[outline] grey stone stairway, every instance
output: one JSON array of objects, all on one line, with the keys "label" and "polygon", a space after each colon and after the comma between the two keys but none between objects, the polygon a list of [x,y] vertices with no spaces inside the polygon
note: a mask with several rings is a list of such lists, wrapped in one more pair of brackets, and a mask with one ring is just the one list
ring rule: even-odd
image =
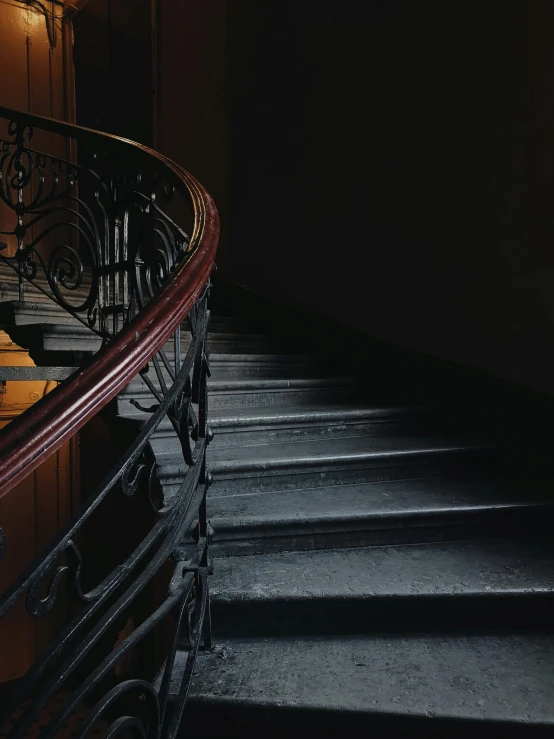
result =
[{"label": "grey stone stairway", "polygon": [[[211,581],[214,648],[199,655],[182,736],[338,735],[382,730],[424,736],[554,736],[554,552],[550,534],[554,513],[550,485],[505,471],[506,456],[476,422],[475,431],[438,409],[404,396],[401,387],[387,388],[386,377],[364,382],[288,342],[261,333],[240,319],[215,317],[211,325],[210,425],[215,434],[208,461],[213,480],[209,495],[209,515],[215,534],[212,544],[214,571]],[[11,321],[13,338],[32,342],[50,366],[94,348],[84,330],[47,309],[3,305],[3,324]],[[159,428],[152,443],[164,496],[175,495],[185,466],[168,424]],[[148,418],[132,401],[148,407],[154,400],[140,379],[130,384],[111,406],[110,413],[133,424]],[[176,677],[185,662],[186,653],[178,653]],[[69,338],[70,330],[81,334],[82,345]],[[189,339],[183,330],[182,349]]]},{"label": "grey stone stairway", "polygon": [[[189,700],[190,720],[200,736],[333,735],[379,730],[430,736],[554,736],[554,634],[551,630],[554,596],[554,552],[550,534],[553,510],[551,490],[541,482],[500,473],[507,460],[492,439],[409,399],[377,382],[377,393],[353,379],[330,380],[316,360],[305,358],[301,375],[293,362],[264,372],[264,387],[248,388],[222,371],[211,384],[212,427],[216,433],[209,461],[213,479],[208,508],[215,535],[213,543],[212,614],[216,647],[200,656]],[[176,485],[179,470],[168,455],[161,468]],[[219,382],[238,392],[234,400],[222,401]]]}]

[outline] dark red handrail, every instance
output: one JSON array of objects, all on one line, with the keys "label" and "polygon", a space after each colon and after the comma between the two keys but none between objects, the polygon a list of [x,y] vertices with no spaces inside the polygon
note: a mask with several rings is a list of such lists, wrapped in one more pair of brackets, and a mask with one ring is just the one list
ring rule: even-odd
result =
[{"label": "dark red handrail", "polygon": [[123,389],[168,340],[192,308],[210,276],[214,263],[219,234],[219,218],[213,201],[204,188],[181,166],[146,146],[118,137],[69,124],[0,107],[0,116],[79,140],[91,138],[98,142],[99,138],[109,146],[114,145],[126,147],[130,158],[149,161],[153,167],[177,179],[188,192],[193,207],[194,223],[188,249],[189,259],[177,267],[167,282],[141,312],[106,346],[97,353],[89,365],[80,370],[7,426],[0,434],[0,499],[40,464],[58,449]]}]

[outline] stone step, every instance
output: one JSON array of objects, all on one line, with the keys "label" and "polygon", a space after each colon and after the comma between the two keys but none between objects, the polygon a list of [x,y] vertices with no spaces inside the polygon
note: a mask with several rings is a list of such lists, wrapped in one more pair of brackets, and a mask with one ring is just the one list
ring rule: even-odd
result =
[{"label": "stone step", "polygon": [[[224,496],[241,493],[261,493],[280,490],[307,489],[338,484],[375,482],[381,480],[406,479],[428,477],[451,470],[486,464],[491,460],[491,445],[479,441],[437,438],[394,436],[380,437],[371,436],[291,443],[280,443],[216,449],[210,452],[208,465],[215,481],[210,490],[210,497]],[[159,459],[158,475],[164,486],[178,486],[185,470],[180,456],[169,455]]]},{"label": "stone step", "polygon": [[[306,404],[309,405],[328,402],[335,403],[348,399],[352,394],[354,387],[350,378],[303,378],[283,379],[252,378],[248,379],[209,380],[209,401],[210,413],[216,415],[217,410],[226,409],[249,408]],[[138,401],[143,407],[151,405],[154,399],[146,384],[142,379],[131,382],[118,397],[118,411],[121,416],[129,417],[141,413],[131,401]]]},{"label": "stone step", "polygon": [[[190,692],[188,711],[189,726],[209,725],[214,736],[243,737],[289,734],[315,736],[344,736],[344,729],[366,735],[377,730],[395,732],[394,736],[457,737],[545,737],[553,735],[554,713],[551,691],[554,680],[554,635],[538,632],[509,634],[485,633],[479,634],[405,634],[227,639],[210,651],[200,653]],[[178,652],[174,686],[185,664],[186,653]]]},{"label": "stone step", "polygon": [[[23,289],[24,293],[23,300],[20,302],[19,285],[19,275],[0,259],[0,302],[19,302],[49,305],[54,303],[52,290],[46,277],[40,267],[32,283],[23,278]],[[83,304],[89,296],[92,279],[90,268],[84,266],[83,277],[83,282],[79,288],[72,290],[68,290],[58,283],[58,288],[64,297],[70,304],[79,305]]]},{"label": "stone step", "polygon": [[[86,326],[74,319],[71,323],[49,323],[45,322],[28,324],[14,327],[20,337],[42,343],[42,348],[49,349],[52,342],[56,341],[62,344],[71,340],[81,342],[78,348],[88,346],[87,342],[92,341],[98,343],[101,339]],[[225,353],[220,347],[225,346],[233,347],[228,353],[240,353],[240,346],[250,346],[257,347],[263,351],[271,345],[270,339],[262,334],[230,333],[209,331],[209,340],[211,351]],[[187,347],[190,343],[191,333],[183,327],[181,334],[181,347]],[[173,342],[168,342],[167,349],[171,350]],[[96,347],[95,343],[92,348]]]},{"label": "stone step", "polygon": [[10,300],[10,301],[0,301],[0,327],[7,326],[20,326],[32,324],[42,324],[49,323],[74,325],[81,326],[82,324],[76,318],[54,302],[42,302],[42,303],[26,301]]},{"label": "stone step", "polygon": [[[211,352],[210,357],[211,380],[215,380],[267,378],[272,379],[313,376],[328,375],[332,369],[324,366],[316,360],[305,355],[293,354],[239,354],[215,353]],[[171,360],[171,365],[173,371],[174,353],[172,343],[167,344],[165,349],[166,357]],[[148,376],[155,382],[158,378],[152,365],[148,371]],[[161,362],[161,367],[164,378],[168,383],[169,375]]]},{"label": "stone step", "polygon": [[74,320],[73,322],[51,323],[31,323],[13,327],[8,330],[9,335],[21,346],[31,346],[43,351],[78,351],[95,352],[100,348],[102,341],[101,337],[79,322]]},{"label": "stone step", "polygon": [[[43,300],[39,302],[31,300],[0,300],[0,327],[9,326],[23,326],[31,324],[67,324],[77,326],[87,332],[87,327],[69,312],[46,296],[42,296]],[[222,334],[247,334],[260,338],[261,335],[250,330],[242,319],[230,316],[212,316],[210,317],[209,330],[210,335]],[[182,325],[183,332],[189,332],[188,320],[185,320]],[[73,302],[77,305],[79,301],[74,298]]]},{"label": "stone step", "polygon": [[396,546],[385,546],[317,551],[285,552],[217,559],[211,584],[213,625],[216,638],[254,636],[411,631],[453,630],[498,629],[550,626],[554,602],[554,546],[548,533],[544,537],[441,542]]},{"label": "stone step", "polygon": [[[423,428],[429,421],[424,409],[400,406],[380,407],[370,406],[328,405],[224,409],[214,410],[210,415],[210,427],[214,432],[215,436],[210,449],[254,445],[278,442],[292,442],[376,434],[387,434]],[[152,447],[159,458],[178,453],[180,445],[172,425],[165,417],[152,437]],[[132,405],[125,418],[139,423],[150,415]]]},{"label": "stone step", "polygon": [[210,426],[215,433],[212,449],[225,447],[267,443],[304,441],[331,438],[336,438],[397,432],[401,429],[409,429],[421,428],[426,419],[425,410],[419,407],[402,406],[352,405],[329,405],[269,406],[251,408],[215,409],[211,416]]},{"label": "stone step", "polygon": [[[90,356],[99,350],[102,344],[102,338],[78,321],[29,323],[19,325],[5,326],[6,331],[14,342],[29,351],[36,364],[48,366],[56,365],[63,366],[75,364],[76,357],[83,359],[83,355]],[[227,354],[259,354],[265,352],[275,352],[280,347],[262,334],[238,334],[222,332],[223,333],[210,333],[209,346],[213,352]],[[181,350],[184,356],[191,340],[190,332],[183,330],[181,334]],[[166,351],[173,363],[173,340],[166,345]]]},{"label": "stone step", "polygon": [[210,380],[208,385],[210,409],[212,413],[222,409],[236,409],[291,406],[308,404],[335,403],[349,400],[356,386],[351,378],[337,377],[310,378],[268,378],[241,380]]},{"label": "stone step", "polygon": [[525,485],[510,487],[485,478],[471,479],[445,477],[347,485],[322,486],[311,489],[268,492],[263,495],[221,493],[208,499],[208,513],[216,535],[211,547],[215,556],[312,549],[450,540],[468,537],[505,535],[510,532],[524,533],[538,527],[552,526],[554,499],[551,491]]},{"label": "stone step", "polygon": [[[391,434],[420,428],[426,421],[423,409],[396,406],[388,407],[330,405],[298,406],[226,409],[217,409],[211,412],[209,424],[215,435],[209,450],[274,443],[291,443],[322,439],[335,439],[374,434]],[[152,438],[152,447],[157,458],[162,459],[167,455],[179,455],[180,443],[170,422],[165,418]]]},{"label": "stone step", "polygon": [[297,377],[318,376],[324,369],[317,361],[305,355],[283,354],[224,354],[210,353],[210,360],[211,380],[222,380],[234,378],[244,379],[253,378],[278,378]]},{"label": "stone step", "polygon": [[67,379],[79,369],[78,367],[30,366],[21,365],[8,367],[0,365],[0,381],[22,381],[26,382],[31,381],[63,381]]},{"label": "stone step", "polygon": [[[299,379],[303,379],[315,374],[316,364],[298,361],[270,362],[261,363],[242,361],[235,362],[226,360],[220,361],[219,357],[229,357],[234,355],[213,355],[210,359],[211,375],[212,381],[216,381],[256,379],[284,379],[292,376]],[[60,381],[68,378],[79,367],[68,365],[57,367],[43,364],[37,367],[10,367],[0,379],[9,380],[36,380],[51,379]],[[143,394],[150,395],[145,382],[138,378],[130,388],[137,389]],[[172,380],[163,363],[160,362],[162,374],[167,386],[171,385]],[[148,376],[154,383],[155,387],[160,388],[154,368],[150,366]],[[173,370],[173,353],[168,353],[168,359]],[[250,355],[238,355],[245,358]],[[47,361],[51,361],[53,357],[48,357]],[[321,368],[316,369],[321,373]]]}]

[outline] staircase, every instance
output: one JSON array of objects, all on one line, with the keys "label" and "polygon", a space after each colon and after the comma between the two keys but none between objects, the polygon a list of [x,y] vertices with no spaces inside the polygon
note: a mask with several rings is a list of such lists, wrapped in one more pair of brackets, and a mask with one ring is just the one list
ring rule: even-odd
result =
[{"label": "staircase", "polygon": [[[209,316],[210,281],[218,238],[217,214],[209,195],[183,168],[145,146],[0,107],[4,176],[3,202],[13,217],[1,260],[17,277],[0,274],[0,324],[15,342],[28,350],[38,367],[3,367],[1,381],[56,379],[62,384],[0,433],[0,497],[13,494],[16,484],[97,415],[119,446],[70,522],[0,597],[0,618],[14,616],[13,605],[25,602],[25,618],[41,618],[63,605],[64,624],[23,677],[0,689],[0,735],[10,739],[103,736],[186,737],[314,736],[383,733],[432,737],[554,737],[554,634],[552,630],[554,579],[551,414],[520,413],[511,397],[493,401],[453,378],[443,383],[389,348],[370,349],[359,362],[362,339],[349,337],[336,352],[343,330],[321,324],[313,331],[283,317],[284,329],[244,302],[220,298],[220,315]],[[79,153],[73,162],[46,156],[30,146],[34,127],[74,141]],[[53,228],[69,228],[82,223],[73,245],[48,243]],[[11,543],[0,527],[0,559]],[[187,232],[162,207],[184,218]],[[118,540],[103,534],[107,518]],[[209,317],[209,360],[205,342]]]},{"label": "staircase", "polygon": [[[207,736],[245,736],[299,731],[316,736],[328,732],[385,730],[421,732],[421,736],[549,736],[553,720],[554,638],[550,630],[554,595],[554,555],[550,533],[554,509],[549,488],[538,480],[505,474],[506,456],[477,418],[473,435],[464,420],[431,404],[410,403],[402,387],[376,372],[376,392],[314,352],[299,354],[299,345],[250,327],[244,318],[212,317],[209,396],[211,430],[215,433],[208,462],[213,481],[208,495],[208,515],[213,528],[211,602],[214,648],[200,653],[190,691],[188,724]],[[87,331],[46,305],[13,302],[1,305],[0,318],[12,320],[11,336],[24,338],[49,367],[36,368],[68,376],[74,369],[54,366],[85,346]],[[168,422],[162,422],[150,440],[165,503],[173,501],[183,477],[183,454]],[[151,366],[142,378],[134,379],[106,410],[105,418],[116,417],[141,428],[155,399],[148,385],[160,391],[159,379]],[[178,686],[188,652],[177,652],[173,681]],[[83,345],[65,344],[68,329],[81,331]],[[181,351],[185,351],[191,340],[184,323],[181,330]],[[188,546],[183,543],[178,560],[189,558]],[[170,359],[175,348],[170,342],[164,350]]]},{"label": "staircase", "polygon": [[[492,438],[482,438],[482,422],[475,418],[473,435],[467,424],[436,408],[413,404],[381,377],[374,397],[354,378],[334,375],[325,361],[295,354],[299,346],[283,347],[282,340],[251,333],[246,323],[217,317],[213,321],[210,393],[211,425],[216,434],[208,461],[213,480],[208,499],[208,513],[213,529],[212,625],[216,647],[199,656],[188,709],[209,736],[271,736],[284,732],[313,736],[382,730],[421,732],[421,736],[553,736],[554,636],[551,629],[554,588],[554,562],[551,529],[553,508],[550,489],[539,482],[500,474],[507,461]],[[176,486],[180,475],[170,449],[155,441],[164,486]]]}]

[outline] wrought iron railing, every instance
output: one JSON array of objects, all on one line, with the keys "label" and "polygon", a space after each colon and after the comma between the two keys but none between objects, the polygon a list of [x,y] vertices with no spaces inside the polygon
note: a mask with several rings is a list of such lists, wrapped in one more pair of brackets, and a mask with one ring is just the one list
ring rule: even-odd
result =
[{"label": "wrought iron railing", "polygon": [[[24,597],[28,613],[37,620],[48,615],[62,596],[71,600],[63,627],[24,676],[1,695],[0,735],[17,739],[36,731],[41,738],[63,736],[70,718],[79,725],[72,736],[131,736],[171,738],[178,733],[197,650],[210,646],[208,532],[206,496],[210,478],[205,461],[210,437],[207,406],[209,291],[218,234],[218,215],[207,192],[179,165],[147,148],[126,140],[0,107],[0,260],[16,274],[21,299],[28,289],[52,300],[103,341],[94,357],[0,433],[0,498],[97,414],[139,373],[155,398],[123,455],[86,499],[77,514],[0,599],[0,619]],[[90,536],[101,536],[101,528],[88,526],[93,517],[116,510],[122,530],[133,530],[137,499],[148,508],[147,531],[138,529],[129,552],[91,583]],[[168,422],[180,443],[185,472],[178,494],[165,501],[156,476],[156,461],[150,442],[159,424]],[[180,324],[187,318],[191,341],[181,350]],[[11,546],[0,529],[0,569],[2,548]],[[131,654],[133,669],[121,670]],[[96,547],[109,547],[110,542],[97,541]]]}]

